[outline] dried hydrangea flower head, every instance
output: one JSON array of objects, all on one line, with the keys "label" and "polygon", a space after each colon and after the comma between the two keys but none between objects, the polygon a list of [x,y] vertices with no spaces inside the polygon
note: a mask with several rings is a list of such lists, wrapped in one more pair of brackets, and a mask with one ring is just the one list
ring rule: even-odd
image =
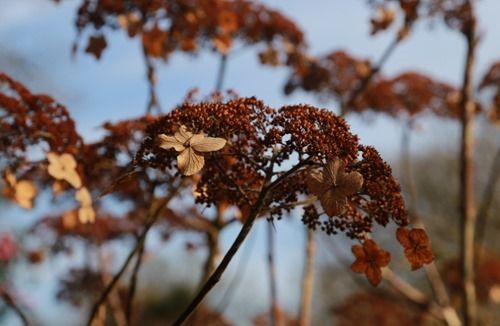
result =
[{"label": "dried hydrangea flower head", "polygon": [[53,152],[49,152],[47,156],[49,163],[48,169],[48,173],[57,180],[65,180],[75,188],[77,189],[81,187],[82,183],[79,175],[76,171],[77,164],[74,158],[71,154],[65,153],[60,155]]},{"label": "dried hydrangea flower head", "polygon": [[[313,194],[321,195],[322,185],[317,190],[308,187],[307,176],[313,167],[322,167],[333,158],[340,160],[331,166],[330,173],[333,177],[325,178],[325,182],[338,185],[336,190],[327,194],[337,196],[334,212],[328,208],[330,215],[312,216],[306,224],[312,228],[318,226],[329,234],[341,232],[354,239],[364,240],[366,233],[370,233],[375,223],[385,226],[391,220],[400,226],[408,225],[408,220],[399,185],[392,175],[392,171],[373,148],[359,145],[357,137],[351,133],[345,121],[329,111],[305,105],[286,106],[279,109],[270,108],[261,101],[254,98],[236,98],[226,101],[220,99],[213,101],[197,103],[193,101],[185,103],[149,125],[145,137],[134,161],[137,168],[157,168],[170,175],[176,172],[175,163],[181,151],[186,149],[185,142],[199,132],[211,137],[220,137],[229,141],[232,146],[226,146],[221,150],[205,157],[205,165],[194,182],[197,203],[208,205],[228,204],[245,212],[257,200],[259,192],[266,182],[265,174],[272,170],[273,180],[284,173],[283,166],[297,165],[297,156],[304,165],[290,177],[286,178],[267,195],[264,202],[265,212],[271,212],[276,219],[290,211],[289,205]],[[162,140],[170,147],[177,150],[166,150],[159,146]],[[180,135],[182,125],[187,127],[182,131],[194,134]],[[159,135],[173,135],[168,138]]]},{"label": "dried hydrangea flower head", "polygon": [[202,153],[216,151],[221,149],[226,145],[226,140],[222,138],[210,137],[206,137],[202,134],[194,134],[187,130],[186,126],[182,125],[177,132],[173,136],[169,136],[162,134],[158,135],[159,146],[164,149],[174,149],[180,153],[177,157],[177,163],[179,168],[184,175],[190,176],[198,172],[203,168],[205,161]]},{"label": "dried hydrangea flower head", "polygon": [[311,171],[308,178],[308,187],[311,192],[318,197],[325,212],[331,217],[344,213],[347,202],[347,197],[355,194],[361,189],[363,182],[363,176],[358,172],[346,172],[344,162],[338,158],[334,158],[333,160],[329,161],[325,167],[320,171],[316,170]]},{"label": "dried hydrangea flower head", "polygon": [[4,174],[4,178],[7,186],[3,192],[6,197],[14,200],[17,204],[23,208],[27,209],[31,209],[33,206],[33,200],[37,193],[37,189],[33,182],[29,180],[24,180],[18,181],[13,173],[8,170],[6,170]]}]

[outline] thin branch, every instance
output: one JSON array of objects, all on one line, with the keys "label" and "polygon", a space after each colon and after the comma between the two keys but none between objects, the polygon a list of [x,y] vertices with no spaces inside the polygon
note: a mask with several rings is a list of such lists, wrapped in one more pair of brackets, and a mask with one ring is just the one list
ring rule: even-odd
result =
[{"label": "thin branch", "polygon": [[148,103],[146,107],[146,113],[151,114],[153,109],[156,109],[158,114],[162,114],[162,109],[157,97],[156,90],[157,79],[156,70],[154,65],[151,59],[148,55],[146,48],[142,45],[142,50],[144,62],[146,67],[146,75],[149,87],[149,98]]},{"label": "thin branch", "polygon": [[2,298],[6,305],[10,307],[22,321],[23,325],[27,326],[32,325],[32,324],[26,315],[20,307],[14,297],[4,288],[0,288],[0,298]]},{"label": "thin branch", "polygon": [[477,227],[476,244],[477,252],[479,253],[484,241],[486,230],[486,226],[488,221],[491,205],[493,202],[495,190],[498,180],[500,177],[500,146],[497,150],[489,175],[488,180],[483,193],[482,200],[478,210],[476,226]]},{"label": "thin branch", "polygon": [[92,323],[100,307],[106,300],[112,290],[126,270],[132,259],[142,245],[149,231],[166,205],[177,193],[178,188],[173,190],[166,196],[158,200],[151,203],[151,207],[145,219],[145,225],[143,230],[139,236],[136,244],[127,257],[121,267],[104,290],[92,308],[89,318],[87,322],[87,326],[91,326]]},{"label": "thin branch", "polygon": [[208,254],[204,266],[203,273],[202,277],[200,281],[200,287],[203,285],[215,269],[217,257],[219,256],[220,252],[219,238],[220,232],[225,225],[223,218],[223,210],[217,205],[217,211],[215,220],[211,221],[212,228],[207,229],[205,233],[208,249]]},{"label": "thin branch", "polygon": [[277,291],[276,270],[276,266],[274,256],[275,243],[274,233],[275,231],[272,222],[268,222],[268,226],[267,230],[268,234],[268,256],[267,254],[268,262],[268,267],[270,286],[270,296],[271,308],[269,313],[270,317],[270,324],[273,326],[277,325],[279,311],[278,310]]},{"label": "thin branch", "polygon": [[[126,317],[122,307],[120,297],[116,291],[110,293],[108,302],[110,307],[111,312],[114,318],[114,322],[115,322],[117,326],[122,326],[126,325]],[[107,262],[105,257],[102,251],[101,243],[99,241],[96,246],[98,256],[100,273],[102,284],[106,284],[110,281],[111,277],[106,271],[107,269]],[[105,306],[101,306],[96,320],[94,320],[94,324],[99,324],[98,320],[102,320],[106,319],[106,311]]]},{"label": "thin branch", "polygon": [[357,83],[356,87],[350,92],[345,100],[341,101],[341,116],[345,116],[353,105],[357,98],[366,88],[374,77],[382,68],[382,67],[396,48],[397,46],[403,39],[399,33],[391,42],[385,50],[382,55],[374,66],[372,67],[367,75]]},{"label": "thin branch", "polygon": [[459,317],[456,312],[451,306],[445,307],[437,304],[426,296],[424,293],[399,277],[389,268],[383,268],[383,278],[396,290],[410,301],[427,310],[435,317],[446,322],[447,325],[452,326],[461,326],[461,322]]},{"label": "thin branch", "polygon": [[226,54],[221,54],[219,66],[219,68],[216,81],[215,89],[218,93],[222,90],[223,84],[225,78],[227,67],[227,60],[228,55]]},{"label": "thin branch", "polygon": [[246,246],[243,250],[242,254],[235,272],[225,291],[216,307],[215,311],[222,315],[225,310],[229,305],[233,296],[237,289],[239,284],[244,278],[245,273],[247,269],[250,260],[249,258],[253,250],[253,246],[255,242],[255,237],[250,237],[245,243]]},{"label": "thin branch", "polygon": [[143,261],[143,257],[145,250],[145,244],[142,240],[138,249],[136,259],[130,279],[129,285],[129,289],[125,308],[126,324],[131,325],[132,316],[133,308],[133,302],[136,290],[138,278],[139,271]]},{"label": "thin branch", "polygon": [[302,290],[300,307],[299,316],[299,325],[303,326],[307,326],[311,324],[311,312],[313,296],[314,282],[314,273],[315,249],[314,231],[308,228],[307,227],[306,234],[307,239],[306,242],[305,259],[303,279],[302,282]]},{"label": "thin branch", "polygon": [[462,294],[463,298],[462,303],[465,325],[472,326],[477,324],[477,307],[474,264],[475,256],[475,237],[476,215],[474,197],[474,125],[475,105],[473,97],[473,76],[475,57],[475,51],[478,40],[476,34],[476,20],[474,12],[473,3],[469,1],[471,13],[471,19],[468,30],[464,32],[467,44],[467,50],[463,78],[463,82],[461,94],[461,120],[462,124],[460,161],[461,163],[460,180],[461,226],[460,225],[461,243],[460,253],[461,257],[463,281],[462,286]]},{"label": "thin branch", "polygon": [[430,303],[430,299],[421,291],[402,279],[398,276],[389,268],[383,268],[383,278],[388,281],[390,285],[409,300],[415,303],[424,308],[428,307]]},{"label": "thin branch", "polygon": [[[416,201],[418,197],[414,178],[413,177],[413,167],[411,163],[411,140],[412,122],[411,120],[403,127],[402,144],[402,152],[401,156],[403,179],[404,179],[405,189],[408,195],[407,201],[410,214],[413,220],[413,225],[416,227],[425,229],[425,226],[423,222],[418,209],[418,205]],[[444,283],[434,261],[424,266],[427,278],[436,297],[438,304],[443,307],[452,309],[449,296]]]},{"label": "thin branch", "polygon": [[307,160],[300,162],[299,163],[282,175],[268,185],[269,182],[272,175],[268,174],[264,183],[264,185],[254,205],[252,205],[249,216],[243,225],[238,235],[218,266],[185,310],[180,315],[174,323],[174,325],[181,325],[195,310],[204,298],[219,281],[222,275],[238,250],[248,235],[253,226],[254,222],[264,205],[268,193],[283,181],[283,179],[292,174],[306,164]]}]

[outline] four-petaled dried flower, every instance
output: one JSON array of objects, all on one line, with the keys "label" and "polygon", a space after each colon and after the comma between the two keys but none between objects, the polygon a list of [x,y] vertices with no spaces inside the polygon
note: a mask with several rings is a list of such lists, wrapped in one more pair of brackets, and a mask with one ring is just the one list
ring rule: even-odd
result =
[{"label": "four-petaled dried flower", "polygon": [[429,239],[426,233],[423,229],[415,228],[411,230],[406,229],[401,227],[397,229],[396,236],[398,240],[404,248],[404,252],[405,256],[411,264],[412,271],[421,267],[425,264],[429,264],[433,261],[434,257],[430,248],[429,243]]},{"label": "four-petaled dried flower", "polygon": [[206,137],[202,134],[194,134],[188,131],[186,127],[183,124],[173,136],[169,136],[162,134],[158,135],[159,146],[164,149],[169,149],[173,148],[180,153],[177,157],[177,163],[180,170],[184,175],[189,176],[195,174],[203,168],[204,164],[204,156],[200,153],[221,150],[226,145],[226,140],[222,138]]},{"label": "four-petaled dried flower", "polygon": [[92,199],[90,194],[86,187],[83,187],[77,191],[75,195],[76,200],[80,202],[81,206],[78,210],[78,218],[81,223],[93,223],[95,220],[95,212],[92,206]]},{"label": "four-petaled dried flower", "polygon": [[76,171],[77,164],[74,158],[71,154],[66,153],[59,155],[55,153],[51,152],[47,154],[48,162],[49,160],[48,172],[51,176],[58,180],[64,180],[77,189],[81,187],[82,183],[79,175]]},{"label": "four-petaled dried flower", "polygon": [[11,172],[7,170],[4,176],[8,187],[4,189],[4,194],[6,197],[14,199],[14,201],[18,203],[18,205],[26,209],[31,209],[33,206],[33,200],[37,193],[37,189],[32,181],[26,180],[17,181],[15,176]]},{"label": "four-petaled dried flower", "polygon": [[381,268],[387,266],[390,261],[390,253],[384,250],[377,245],[375,241],[368,239],[364,241],[362,246],[356,245],[352,246],[352,251],[357,260],[351,265],[351,269],[355,272],[360,273],[364,273],[371,285],[376,286],[379,284],[382,278],[382,273]]},{"label": "four-petaled dried flower", "polygon": [[319,198],[321,204],[327,215],[331,217],[343,213],[347,202],[347,197],[356,193],[361,189],[363,182],[363,178],[361,174],[357,172],[345,172],[345,167],[343,162],[338,158],[334,158],[321,171],[313,170],[310,172],[308,180],[308,187],[311,192]]}]

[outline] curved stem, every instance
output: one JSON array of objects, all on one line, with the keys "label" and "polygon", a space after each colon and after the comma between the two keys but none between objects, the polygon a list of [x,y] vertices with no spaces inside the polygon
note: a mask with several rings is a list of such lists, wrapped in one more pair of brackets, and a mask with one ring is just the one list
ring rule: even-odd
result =
[{"label": "curved stem", "polygon": [[[408,121],[408,123],[403,127],[401,160],[402,164],[403,179],[408,196],[408,204],[410,215],[413,219],[413,225],[416,227],[425,229],[425,226],[420,216],[416,199],[418,198],[417,191],[412,171],[410,143],[411,143],[410,139],[412,128],[412,121]],[[450,299],[446,287],[434,261],[424,266],[427,278],[438,303],[444,309],[450,313],[454,312],[454,316],[445,319],[449,325],[457,325],[456,322],[459,318],[455,310],[451,305]]]},{"label": "curved stem", "polygon": [[250,210],[249,216],[243,225],[238,235],[218,266],[208,279],[188,306],[180,315],[174,323],[173,325],[181,325],[195,310],[210,291],[219,281],[222,275],[248,235],[253,226],[254,222],[264,205],[267,194],[277,186],[287,177],[294,173],[303,166],[309,162],[309,158],[300,162],[292,168],[278,177],[267,186],[272,176],[272,168],[267,174],[264,182],[264,186],[260,192],[258,197],[255,203]]},{"label": "curved stem", "polygon": [[313,296],[314,284],[314,266],[316,246],[315,243],[313,230],[307,228],[306,232],[307,232],[304,272],[302,284],[302,291],[300,308],[299,317],[299,325],[303,326],[307,326],[311,324],[311,312]]},{"label": "curved stem", "polygon": [[473,97],[473,76],[475,56],[475,49],[477,44],[476,31],[476,22],[473,10],[473,3],[468,1],[471,8],[471,20],[469,28],[465,33],[467,44],[467,51],[463,77],[462,93],[460,107],[461,105],[461,120],[462,124],[461,139],[461,152],[460,156],[461,168],[460,175],[461,231],[461,248],[460,253],[461,257],[463,281],[462,286],[462,301],[465,326],[472,326],[477,324],[477,307],[474,264],[475,256],[475,241],[476,211],[474,199],[474,125],[475,105]]},{"label": "curved stem", "polygon": [[125,310],[126,320],[126,325],[131,325],[132,314],[133,308],[133,302],[136,290],[138,278],[138,274],[143,261],[142,259],[144,254],[145,248],[145,244],[143,240],[138,249],[136,261],[134,265],[132,274],[130,280],[128,295],[127,297]]},{"label": "curved stem", "polygon": [[143,57],[146,68],[146,75],[149,87],[149,98],[148,103],[146,107],[146,114],[150,114],[155,107],[158,114],[162,113],[162,109],[157,97],[156,90],[157,79],[156,70],[154,65],[151,59],[148,55],[146,48],[143,45]]},{"label": "curved stem", "polygon": [[6,289],[2,288],[0,288],[0,298],[2,298],[6,305],[10,307],[17,315],[21,320],[23,324],[23,325],[27,326],[32,325],[32,324],[26,315],[19,306],[14,298]]},{"label": "curved stem", "polygon": [[345,116],[356,100],[359,95],[364,91],[376,74],[380,71],[382,67],[396,48],[403,38],[398,34],[385,50],[380,58],[376,64],[371,68],[369,72],[364,78],[360,80],[352,91],[345,100],[341,101],[341,116]]},{"label": "curved stem", "polygon": [[219,93],[222,89],[226,73],[227,67],[227,54],[221,54],[219,68],[216,81],[215,90]]},{"label": "curved stem", "polygon": [[483,198],[478,210],[476,226],[477,227],[476,244],[477,252],[479,253],[484,241],[486,231],[486,227],[489,216],[490,207],[493,202],[495,190],[497,184],[500,177],[500,146],[497,150],[488,178],[487,184],[485,187],[482,198]]},{"label": "curved stem", "polygon": [[277,322],[279,317],[277,295],[276,269],[274,254],[275,244],[274,231],[275,231],[271,220],[268,224],[267,233],[268,231],[268,256],[267,254],[268,262],[268,267],[270,286],[270,296],[271,308],[269,313],[270,317],[270,324],[273,326],[277,325]]},{"label": "curved stem", "polygon": [[170,200],[176,193],[175,189],[168,195],[158,200],[152,202],[150,210],[146,217],[146,223],[143,230],[139,236],[136,244],[127,257],[118,271],[113,277],[91,309],[91,313],[87,322],[87,326],[91,326],[92,322],[97,314],[101,305],[105,302],[107,298],[126,270],[132,259],[139,249],[142,246],[149,231],[162,211]]}]

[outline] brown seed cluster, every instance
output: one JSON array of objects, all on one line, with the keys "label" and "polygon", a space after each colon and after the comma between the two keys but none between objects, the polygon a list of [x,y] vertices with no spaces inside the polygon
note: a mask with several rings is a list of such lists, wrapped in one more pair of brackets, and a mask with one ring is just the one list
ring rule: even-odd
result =
[{"label": "brown seed cluster", "polygon": [[[379,74],[368,85],[351,103],[350,110],[358,112],[372,111],[385,113],[395,117],[412,116],[428,112],[443,117],[458,118],[460,113],[459,107],[460,95],[458,89],[452,86],[416,72],[405,72],[392,78],[388,78]],[[300,69],[295,69],[285,87],[285,93],[289,94],[298,88],[318,94],[319,98],[326,99],[331,98],[344,101],[351,96],[361,81],[371,71],[371,65],[369,61],[352,57],[343,51],[337,51],[317,59],[305,60]]]},{"label": "brown seed cluster", "polygon": [[47,150],[59,153],[68,153],[75,154],[83,145],[81,137],[77,134],[74,122],[69,115],[67,109],[47,95],[33,94],[25,87],[0,71],[0,114],[0,151],[8,161],[6,162],[13,167],[22,165],[25,161],[26,152],[30,146],[38,145],[45,146]]},{"label": "brown seed cluster", "polygon": [[[406,225],[408,221],[398,184],[392,176],[390,168],[371,147],[359,146],[357,137],[351,133],[345,121],[328,111],[305,105],[286,106],[276,111],[254,98],[237,98],[225,102],[221,101],[183,104],[148,127],[144,141],[136,156],[135,164],[140,167],[157,168],[180,176],[176,164],[177,151],[160,149],[157,139],[160,134],[174,134],[182,124],[194,133],[202,133],[210,137],[220,137],[228,141],[223,150],[211,153],[205,157],[205,164],[196,183],[196,201],[210,205],[224,203],[237,206],[244,216],[266,182],[265,178],[270,172],[277,177],[299,161],[305,165],[291,176],[286,178],[267,195],[264,207],[275,216],[279,217],[286,212],[291,210],[290,205],[307,195],[312,195],[307,188],[307,177],[311,169],[324,165],[328,161],[336,158],[344,162],[347,175],[352,172],[359,173],[365,181],[360,191],[354,195],[350,193],[342,213],[335,216],[322,218],[316,214],[310,214],[311,208],[306,209],[304,223],[313,228],[319,226],[328,233],[345,232],[350,237],[363,239],[366,232],[371,232],[374,222],[385,225],[392,219],[399,225]],[[360,153],[363,160],[357,160]]]},{"label": "brown seed cluster", "polygon": [[93,53],[98,59],[107,45],[104,34],[107,28],[125,30],[129,37],[140,37],[148,56],[167,59],[171,53],[178,51],[190,53],[194,53],[203,47],[210,47],[223,54],[228,53],[237,39],[247,44],[266,43],[268,48],[262,52],[267,59],[262,62],[271,64],[276,63],[268,56],[272,51],[276,51],[274,58],[285,62],[288,56],[305,46],[303,33],[294,22],[277,11],[248,0],[229,1],[225,0],[178,0],[172,1],[158,0],[150,1],[128,0],[84,0],[78,11],[76,25],[80,35],[86,30],[93,29],[93,34],[89,36],[86,52]]},{"label": "brown seed cluster", "polygon": [[470,2],[471,1],[457,0],[379,0],[366,0],[375,8],[385,8],[391,5],[391,3],[397,2],[399,6],[399,10],[403,17],[404,21],[404,26],[409,26],[418,20],[421,20],[425,18],[436,19],[436,18],[441,19],[451,28],[459,31],[466,35],[470,32],[472,24],[474,24],[474,19]]}]

